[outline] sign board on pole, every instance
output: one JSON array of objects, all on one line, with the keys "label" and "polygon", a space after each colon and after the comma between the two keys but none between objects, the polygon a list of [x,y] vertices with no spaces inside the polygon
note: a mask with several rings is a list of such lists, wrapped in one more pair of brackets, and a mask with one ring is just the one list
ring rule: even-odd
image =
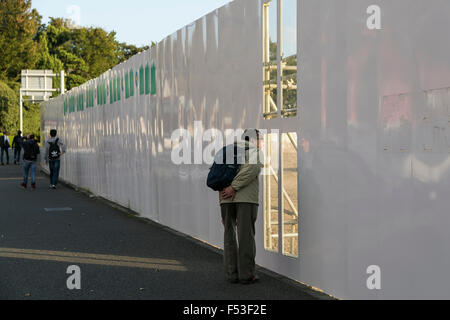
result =
[{"label": "sign board on pole", "polygon": [[[21,75],[20,102],[20,130],[23,131],[23,109],[22,111],[24,101],[30,101],[33,103],[37,103],[49,100],[53,93],[57,91],[57,89],[53,89],[53,77],[58,76],[51,70],[22,70]],[[61,93],[64,93],[64,71],[61,71],[60,77],[61,79]]]},{"label": "sign board on pole", "polygon": [[55,89],[53,89],[53,77],[57,75],[51,70],[22,70],[21,77],[21,88],[22,96],[26,96],[31,97],[33,101],[44,101],[51,97],[52,94]]}]

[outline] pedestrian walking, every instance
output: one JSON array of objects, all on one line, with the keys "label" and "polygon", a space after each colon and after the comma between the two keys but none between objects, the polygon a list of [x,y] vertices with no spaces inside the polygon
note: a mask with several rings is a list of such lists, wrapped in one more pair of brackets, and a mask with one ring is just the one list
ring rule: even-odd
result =
[{"label": "pedestrian walking", "polygon": [[22,131],[18,131],[17,135],[14,137],[13,141],[12,146],[11,146],[14,151],[14,164],[20,165],[20,158],[21,152],[23,145]]},{"label": "pedestrian walking", "polygon": [[3,166],[5,165],[3,160],[4,158],[4,153],[6,153],[7,166],[8,164],[9,166],[9,155],[10,141],[6,131],[3,131],[2,137],[1,135],[0,138],[0,146],[1,152],[0,150],[1,156],[1,165]]},{"label": "pedestrian walking", "polygon": [[27,136],[27,141],[23,144],[24,154],[24,171],[23,182],[21,185],[22,188],[26,189],[28,184],[28,177],[31,169],[31,186],[32,190],[36,190],[36,171],[38,155],[40,154],[40,150],[38,145],[34,138],[34,135]]},{"label": "pedestrian walking", "polygon": [[62,139],[57,136],[57,130],[54,129],[50,131],[50,138],[47,140],[45,150],[46,163],[49,167],[50,173],[50,189],[56,189],[59,179],[60,165],[61,161],[61,157],[66,151],[66,147]]}]

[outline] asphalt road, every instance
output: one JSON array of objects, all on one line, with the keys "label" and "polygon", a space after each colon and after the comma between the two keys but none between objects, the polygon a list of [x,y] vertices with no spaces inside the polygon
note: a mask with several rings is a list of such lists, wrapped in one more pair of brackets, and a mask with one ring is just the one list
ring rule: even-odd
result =
[{"label": "asphalt road", "polygon": [[[221,252],[161,226],[133,216],[111,206],[101,200],[60,185],[57,190],[49,190],[48,177],[38,173],[37,191],[19,189],[22,173],[22,166],[0,166],[0,300],[70,300],[74,299],[85,300],[241,300],[287,300],[320,299],[328,297],[295,282],[259,269],[260,283],[248,286],[228,283],[224,278]],[[77,285],[72,273],[67,273],[68,267],[74,265],[80,267],[79,280],[82,289],[68,290],[67,282]]]}]

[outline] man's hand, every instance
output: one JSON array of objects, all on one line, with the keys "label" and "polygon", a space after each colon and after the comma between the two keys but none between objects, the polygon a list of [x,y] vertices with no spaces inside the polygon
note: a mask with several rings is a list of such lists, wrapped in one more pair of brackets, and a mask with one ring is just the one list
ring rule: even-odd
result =
[{"label": "man's hand", "polygon": [[232,200],[233,202],[236,195],[236,192],[231,186],[221,191],[221,195],[223,199],[230,199],[231,197],[231,202]]}]

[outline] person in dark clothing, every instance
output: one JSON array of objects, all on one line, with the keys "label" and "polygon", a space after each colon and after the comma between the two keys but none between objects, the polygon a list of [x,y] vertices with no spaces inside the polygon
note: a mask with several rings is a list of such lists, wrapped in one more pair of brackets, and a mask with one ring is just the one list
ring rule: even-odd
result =
[{"label": "person in dark clothing", "polygon": [[12,147],[14,150],[14,164],[20,164],[20,157],[23,144],[22,132],[20,131],[19,130],[16,136],[15,136],[13,140]]},{"label": "person in dark clothing", "polygon": [[7,165],[9,165],[9,153],[8,151],[10,147],[10,141],[9,139],[6,131],[3,131],[3,135],[1,137],[0,135],[0,140],[1,158],[1,165],[4,165],[3,156],[5,152],[6,154]]},{"label": "person in dark clothing", "polygon": [[40,150],[38,144],[34,139],[34,135],[30,135],[32,136],[27,137],[27,141],[23,144],[24,154],[24,173],[23,182],[21,185],[22,188],[26,189],[27,187],[29,172],[31,168],[31,186],[34,191],[36,188],[36,171],[38,155],[40,154]]}]

